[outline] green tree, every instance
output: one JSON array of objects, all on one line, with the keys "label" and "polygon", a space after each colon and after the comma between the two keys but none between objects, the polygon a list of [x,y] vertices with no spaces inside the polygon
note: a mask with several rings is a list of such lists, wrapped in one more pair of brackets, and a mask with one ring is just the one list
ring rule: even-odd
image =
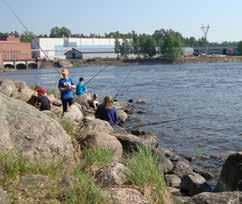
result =
[{"label": "green tree", "polygon": [[117,55],[118,60],[119,58],[119,57],[121,46],[119,39],[116,38],[115,41],[115,52]]},{"label": "green tree", "polygon": [[55,27],[51,29],[50,33],[50,37],[55,38],[59,38],[65,36],[63,37],[67,37],[71,36],[71,32],[68,28],[64,27]]},{"label": "green tree", "polygon": [[26,33],[23,33],[20,37],[20,41],[23,42],[32,42],[35,38],[35,34],[30,32],[31,33],[24,32]]},{"label": "green tree", "polygon": [[182,49],[184,44],[183,42],[183,38],[180,36],[174,35],[174,33],[168,33],[165,38],[164,41],[165,42],[161,45],[160,50],[164,57],[171,61],[175,61],[182,57],[183,53],[183,49]]},{"label": "green tree", "polygon": [[151,58],[155,55],[156,55],[157,51],[156,53],[156,42],[154,38],[152,36],[142,35],[141,37],[140,35],[139,42],[140,52],[145,56],[143,57],[147,57],[147,55],[150,59]]},{"label": "green tree", "polygon": [[238,50],[240,55],[242,55],[242,42],[241,40],[238,44]]},{"label": "green tree", "polygon": [[127,59],[128,59],[128,55],[129,55],[131,51],[131,47],[129,41],[127,39],[123,39],[122,45],[120,47],[120,53],[122,57],[122,58]]}]

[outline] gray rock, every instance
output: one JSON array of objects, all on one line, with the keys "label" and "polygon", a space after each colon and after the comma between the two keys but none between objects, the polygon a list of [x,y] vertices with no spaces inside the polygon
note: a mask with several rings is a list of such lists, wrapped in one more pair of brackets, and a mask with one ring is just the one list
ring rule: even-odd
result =
[{"label": "gray rock", "polygon": [[242,152],[241,152],[239,153],[238,153],[230,155],[223,166],[218,183],[215,189],[215,191],[219,192],[228,191],[242,191]]},{"label": "gray rock", "polygon": [[198,174],[199,174],[205,178],[206,180],[210,180],[214,178],[214,175],[205,169],[201,168],[203,167],[196,166],[194,167],[193,165],[193,171]]},{"label": "gray rock", "polygon": [[112,151],[113,153],[113,158],[114,160],[118,160],[122,157],[123,151],[123,149],[121,144],[116,137],[113,136],[107,133],[101,132],[93,132],[89,134],[88,135],[85,140],[86,145],[93,148],[108,149]]},{"label": "gray rock", "polygon": [[181,192],[184,193],[189,196],[193,196],[200,193],[205,192],[210,192],[211,190],[210,186],[208,184],[204,178],[201,175],[194,173],[193,174],[184,176],[182,177],[181,186]]},{"label": "gray rock", "polygon": [[191,199],[191,197],[183,196],[173,196],[174,204],[186,204],[190,203]]},{"label": "gray rock", "polygon": [[174,167],[172,162],[167,158],[164,156],[159,156],[159,167],[160,171],[164,174],[168,173],[172,171]]},{"label": "gray rock", "polygon": [[122,121],[122,123],[126,122],[126,121],[128,118],[127,112],[126,114],[123,110],[119,109],[118,111],[117,109],[118,115],[118,117],[121,123]]},{"label": "gray rock", "polygon": [[74,104],[70,107],[69,111],[64,114],[63,118],[64,120],[69,119],[76,122],[80,122],[83,118],[83,115],[80,109]]},{"label": "gray rock", "polygon": [[180,191],[180,189],[171,187],[169,187],[167,188],[169,193],[175,196],[182,196],[182,195]]},{"label": "gray rock", "polygon": [[205,192],[207,193],[202,193],[198,195],[194,196],[190,202],[187,203],[192,204],[228,204],[241,204],[242,202],[242,200],[240,200],[241,193],[235,192],[231,192],[215,193],[211,193]]},{"label": "gray rock", "polygon": [[103,195],[106,199],[108,199],[111,203],[120,204],[148,204],[148,202],[140,192],[134,189],[128,188],[110,188],[112,189],[108,189],[104,190]]},{"label": "gray rock", "polygon": [[168,187],[179,188],[180,188],[181,182],[180,176],[179,178],[177,175],[173,174],[168,174],[166,175],[165,176],[165,180]]},{"label": "gray rock", "polygon": [[45,114],[39,111],[30,105],[23,102],[6,96],[0,93],[0,152],[4,152],[9,150],[14,149],[21,152],[31,161],[36,161],[36,159],[44,163],[55,160],[57,161],[64,160],[70,164],[74,162],[74,149],[70,138],[59,124]]},{"label": "gray rock", "polygon": [[138,146],[142,146],[142,145],[151,147],[152,148],[156,147],[158,143],[157,137],[153,135],[147,135],[140,137],[130,134],[126,134],[112,133],[121,143],[123,147],[125,152],[129,153],[130,152],[136,151]]},{"label": "gray rock", "polygon": [[76,180],[76,178],[72,176],[64,176],[61,181],[61,185],[65,192],[66,191],[67,191],[73,188],[75,184]]},{"label": "gray rock", "polygon": [[2,187],[0,187],[0,203],[3,204],[8,204],[9,203],[8,196],[7,192],[2,189]]},{"label": "gray rock", "polygon": [[96,177],[97,181],[104,187],[109,187],[115,185],[122,185],[128,182],[127,178],[126,176],[129,170],[127,167],[120,163],[117,163],[115,162],[102,168],[97,172]]},{"label": "gray rock", "polygon": [[192,174],[193,173],[193,169],[190,163],[190,162],[182,160],[180,160],[176,162],[174,168],[172,172],[177,175],[181,178],[186,175]]}]

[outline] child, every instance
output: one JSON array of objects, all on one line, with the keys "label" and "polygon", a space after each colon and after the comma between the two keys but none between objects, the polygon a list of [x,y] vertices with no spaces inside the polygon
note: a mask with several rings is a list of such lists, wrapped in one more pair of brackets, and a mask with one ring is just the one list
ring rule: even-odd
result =
[{"label": "child", "polygon": [[92,103],[92,108],[93,106],[94,110],[98,110],[97,109],[99,105],[99,99],[97,94],[93,94]]},{"label": "child", "polygon": [[46,95],[46,89],[42,87],[38,87],[37,90],[38,95],[37,100],[35,106],[41,111],[50,110],[51,108],[51,103],[49,99]]},{"label": "child", "polygon": [[79,82],[76,87],[76,94],[77,96],[81,96],[86,95],[87,91],[87,88],[84,82],[84,78],[80,77]]}]

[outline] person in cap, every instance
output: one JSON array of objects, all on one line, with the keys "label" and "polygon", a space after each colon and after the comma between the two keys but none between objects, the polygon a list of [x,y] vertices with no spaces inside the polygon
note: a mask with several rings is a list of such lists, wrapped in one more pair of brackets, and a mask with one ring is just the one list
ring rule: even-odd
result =
[{"label": "person in cap", "polygon": [[79,80],[79,82],[76,87],[76,94],[77,96],[81,96],[86,95],[87,91],[87,88],[85,83],[84,82],[84,78],[80,77]]},{"label": "person in cap", "polygon": [[61,97],[63,108],[63,113],[68,111],[68,106],[71,106],[73,104],[73,100],[74,96],[73,93],[73,89],[75,89],[75,85],[72,80],[69,76],[69,72],[68,69],[64,68],[61,73],[62,74],[62,78],[59,81],[58,87],[60,91]]},{"label": "person in cap", "polygon": [[41,111],[50,110],[51,108],[51,102],[47,96],[46,91],[46,89],[42,87],[37,87],[37,90],[36,90],[38,94],[38,97],[37,97],[35,106]]},{"label": "person in cap", "polygon": [[100,105],[99,105],[95,114],[96,118],[103,120],[104,120],[110,123],[110,125],[115,126],[115,125],[119,125],[118,115],[117,111],[115,107],[113,107],[113,101],[111,96],[106,96],[104,99],[103,103]]}]

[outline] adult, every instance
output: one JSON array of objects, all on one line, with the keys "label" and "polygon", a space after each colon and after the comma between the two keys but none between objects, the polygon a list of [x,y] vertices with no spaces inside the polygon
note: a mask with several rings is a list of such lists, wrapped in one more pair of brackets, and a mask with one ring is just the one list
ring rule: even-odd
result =
[{"label": "adult", "polygon": [[111,96],[106,96],[102,104],[98,106],[95,116],[100,119],[103,120],[107,121],[111,124],[110,125],[114,126],[119,124],[118,115],[117,111],[115,107],[113,107],[113,101]]},{"label": "adult", "polygon": [[63,108],[63,113],[67,112],[68,110],[68,106],[70,107],[73,103],[74,96],[73,95],[73,89],[75,89],[75,85],[72,80],[69,76],[69,72],[68,69],[64,68],[61,73],[62,74],[62,78],[59,81],[58,87],[60,91],[61,95],[61,97]]}]

